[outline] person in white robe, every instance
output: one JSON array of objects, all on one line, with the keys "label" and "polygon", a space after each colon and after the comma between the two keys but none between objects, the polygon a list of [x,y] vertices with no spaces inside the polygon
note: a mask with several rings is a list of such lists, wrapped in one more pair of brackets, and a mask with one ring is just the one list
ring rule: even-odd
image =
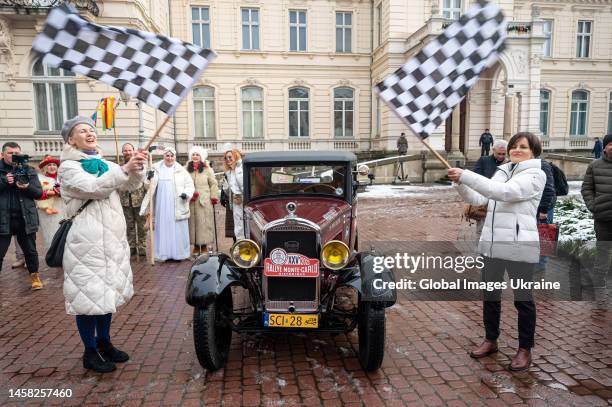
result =
[{"label": "person in white robe", "polygon": [[60,196],[60,186],[57,180],[57,174],[60,160],[51,156],[47,156],[39,164],[40,173],[38,175],[43,191],[41,199],[37,201],[37,205],[44,247],[46,251],[50,246],[54,236],[59,227],[59,223],[65,216],[65,205]]},{"label": "person in white robe", "polygon": [[150,201],[154,198],[154,253],[155,259],[160,261],[173,260],[181,261],[190,257],[190,248],[188,220],[190,215],[189,203],[194,193],[194,185],[191,177],[184,167],[176,162],[176,151],[172,148],[166,148],[163,160],[155,164],[147,176],[149,188],[141,207],[140,215],[146,215]]}]

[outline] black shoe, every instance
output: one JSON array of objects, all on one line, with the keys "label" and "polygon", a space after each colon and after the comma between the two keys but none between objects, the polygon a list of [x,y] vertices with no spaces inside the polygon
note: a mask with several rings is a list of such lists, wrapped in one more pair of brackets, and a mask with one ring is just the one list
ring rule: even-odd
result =
[{"label": "black shoe", "polygon": [[126,353],[115,348],[110,341],[97,340],[97,343],[99,352],[107,359],[111,361],[116,363],[120,363],[125,362],[129,360],[129,355]]},{"label": "black shoe", "polygon": [[115,364],[111,361],[102,356],[98,351],[94,349],[86,348],[83,357],[83,367],[100,373],[109,373],[117,369]]}]

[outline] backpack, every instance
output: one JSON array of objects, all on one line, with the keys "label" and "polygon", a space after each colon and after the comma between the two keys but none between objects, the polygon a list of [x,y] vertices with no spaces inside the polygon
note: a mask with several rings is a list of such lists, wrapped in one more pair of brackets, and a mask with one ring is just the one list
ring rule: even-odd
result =
[{"label": "backpack", "polygon": [[549,162],[550,166],[551,166],[554,180],[556,195],[559,196],[564,196],[568,194],[569,190],[569,186],[566,177],[564,173],[561,169],[551,162]]}]

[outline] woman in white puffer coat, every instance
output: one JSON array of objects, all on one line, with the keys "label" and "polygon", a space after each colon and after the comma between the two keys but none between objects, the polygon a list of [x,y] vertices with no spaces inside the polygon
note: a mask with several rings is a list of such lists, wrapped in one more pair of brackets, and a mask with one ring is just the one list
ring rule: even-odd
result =
[{"label": "woman in white puffer coat", "polygon": [[[541,169],[541,160],[537,159],[542,151],[540,140],[533,133],[521,132],[512,137],[508,143],[508,151],[511,162],[498,167],[497,171],[491,179],[486,178],[471,171],[454,168],[448,170],[448,175],[451,180],[458,183],[456,189],[466,202],[473,205],[488,205],[487,215],[481,235],[478,250],[484,257],[484,266],[482,273],[482,282],[503,282],[505,270],[511,280],[532,281],[535,264],[539,262],[539,237],[536,220],[538,207],[546,182],[546,175]],[[528,369],[531,363],[531,350],[534,345],[536,318],[536,309],[530,289],[515,289],[514,294],[514,304],[518,312],[519,348],[509,367],[512,371],[520,371]],[[483,318],[487,339],[469,355],[477,359],[497,352],[501,311],[501,290],[485,291],[483,306]]]},{"label": "woman in white puffer coat", "polygon": [[63,259],[64,279],[64,291],[66,310],[69,315],[76,315],[77,328],[85,346],[83,364],[85,368],[104,373],[115,370],[115,363],[128,361],[129,356],[113,346],[110,340],[110,330],[112,315],[118,307],[126,303],[133,295],[132,274],[130,263],[130,250],[126,235],[126,224],[117,190],[135,190],[142,185],[144,174],[141,170],[146,162],[146,153],[136,153],[123,167],[103,159],[98,148],[95,125],[88,117],[75,117],[64,124],[61,133],[66,144],[60,158],[61,162],[58,174],[58,181],[61,185],[61,195],[66,205],[66,216],[71,217],[84,208],[75,218],[66,239]]}]

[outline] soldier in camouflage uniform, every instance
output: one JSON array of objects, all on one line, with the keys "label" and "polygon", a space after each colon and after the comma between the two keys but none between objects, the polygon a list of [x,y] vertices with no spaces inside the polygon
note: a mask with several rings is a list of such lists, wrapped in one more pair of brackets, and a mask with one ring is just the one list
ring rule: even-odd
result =
[{"label": "soldier in camouflage uniform", "polygon": [[[140,207],[146,192],[144,186],[132,192],[119,191],[121,203],[126,221],[127,229],[127,236],[132,256],[137,253],[141,256],[145,256],[147,252],[146,249],[146,237],[145,224],[146,218],[139,215]],[[124,162],[128,162],[135,151],[134,146],[129,143],[125,143],[122,147],[122,151]]]}]

